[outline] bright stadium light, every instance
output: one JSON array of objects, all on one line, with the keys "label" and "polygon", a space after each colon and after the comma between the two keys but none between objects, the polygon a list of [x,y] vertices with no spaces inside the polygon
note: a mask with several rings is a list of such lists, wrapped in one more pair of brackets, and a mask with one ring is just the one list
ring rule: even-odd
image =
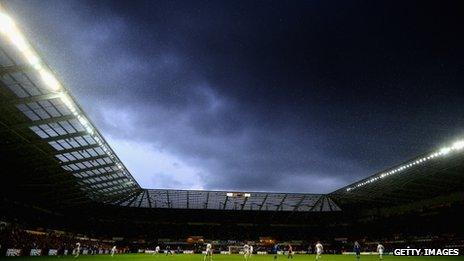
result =
[{"label": "bright stadium light", "polygon": [[456,150],[460,150],[464,148],[464,141],[463,140],[455,142],[452,146],[452,148]]},{"label": "bright stadium light", "polygon": [[4,34],[11,34],[12,31],[14,31],[15,25],[13,21],[8,15],[3,12],[0,12],[0,31]]},{"label": "bright stadium light", "polygon": [[61,100],[64,104],[74,115],[78,115],[76,107],[74,103],[70,97],[64,93],[63,93],[60,98]]},{"label": "bright stadium light", "polygon": [[92,127],[90,126],[85,126],[85,128],[88,134],[89,133],[91,135],[95,134],[94,133],[94,131]]},{"label": "bright stadium light", "polygon": [[53,91],[58,91],[60,88],[61,87],[59,82],[52,73],[42,68],[39,71],[39,73],[42,79],[47,86],[47,87]]},{"label": "bright stadium light", "polygon": [[249,193],[244,193],[244,197],[250,197],[252,195]]},{"label": "bright stadium light", "polygon": [[228,197],[232,197],[235,195],[232,193],[227,193],[226,196]]},{"label": "bright stadium light", "polygon": [[[11,17],[1,9],[0,14],[0,33],[13,44],[24,57],[31,67],[35,69],[46,87],[47,88],[52,91],[60,91],[63,87],[51,70],[44,68],[39,57],[19,30]],[[94,128],[86,118],[79,113],[77,106],[70,96],[63,92],[62,91],[60,98],[66,107],[70,110],[72,114],[76,116],[87,132],[91,135],[95,134]],[[110,156],[109,150],[105,147],[102,149]],[[100,145],[104,145],[102,140],[96,141]]]},{"label": "bright stadium light", "polygon": [[437,151],[425,157],[417,159],[413,161],[406,164],[402,165],[395,169],[382,173],[377,176],[356,184],[346,189],[347,192],[359,187],[361,187],[374,182],[380,179],[382,179],[393,174],[395,174],[404,170],[423,163],[433,159],[440,156],[445,156],[454,151],[460,151],[464,149],[464,140],[459,140],[454,143],[449,147],[444,147]]},{"label": "bright stadium light", "polygon": [[33,68],[37,70],[41,70],[42,67],[40,61],[39,57],[30,49],[26,49],[23,53],[26,59]]},{"label": "bright stadium light", "polygon": [[445,147],[443,148],[438,152],[442,155],[445,155],[449,153],[451,150],[449,147]]},{"label": "bright stadium light", "polygon": [[40,59],[30,46],[25,38],[18,29],[13,21],[10,16],[3,12],[0,12],[0,31],[21,53],[29,64],[31,66],[38,71],[38,72],[46,86],[52,91],[57,91],[61,89],[61,85],[54,75],[50,71],[43,68],[41,64]]},{"label": "bright stadium light", "polygon": [[9,36],[11,42],[22,52],[23,52],[29,48],[29,47],[26,41],[22,35],[18,32],[14,32],[16,33],[11,33]]},{"label": "bright stadium light", "polygon": [[83,116],[80,115],[77,117],[79,121],[84,127],[89,125],[89,124],[88,120],[83,117]]}]

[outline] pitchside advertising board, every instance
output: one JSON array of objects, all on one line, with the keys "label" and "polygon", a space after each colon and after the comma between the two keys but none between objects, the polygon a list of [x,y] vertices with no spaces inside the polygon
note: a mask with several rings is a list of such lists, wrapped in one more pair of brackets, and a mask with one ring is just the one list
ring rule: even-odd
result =
[{"label": "pitchside advertising board", "polygon": [[[10,248],[6,250],[5,256],[19,256],[23,255],[36,256],[48,255],[49,256],[57,256],[58,254],[58,250],[56,249],[50,249],[46,250],[38,249],[25,250],[13,248]],[[109,250],[99,250],[98,253],[101,254],[109,254]],[[89,254],[89,250],[83,250],[81,254],[85,255]],[[64,250],[63,255],[67,255],[71,253],[68,250]],[[193,253],[193,251],[187,251],[184,251],[184,253]],[[72,253],[76,254],[75,250]]]},{"label": "pitchside advertising board", "polygon": [[15,249],[9,248],[11,249],[7,249],[6,254],[6,256],[20,256],[21,254],[21,249]]},{"label": "pitchside advertising board", "polygon": [[42,252],[42,250],[40,249],[31,249],[30,252],[30,256],[40,256]]}]

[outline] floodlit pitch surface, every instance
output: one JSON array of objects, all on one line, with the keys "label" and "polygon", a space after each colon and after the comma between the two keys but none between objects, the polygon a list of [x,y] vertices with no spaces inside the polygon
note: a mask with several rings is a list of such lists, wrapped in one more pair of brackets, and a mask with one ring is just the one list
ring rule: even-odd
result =
[{"label": "floodlit pitch surface", "polygon": [[[196,254],[194,255],[189,254],[166,256],[163,254],[156,255],[142,254],[126,254],[122,255],[116,255],[112,257],[109,255],[81,255],[76,259],[72,256],[59,257],[53,256],[29,257],[3,257],[3,259],[16,261],[25,260],[47,261],[50,260],[84,260],[93,261],[91,260],[102,261],[106,260],[109,261],[166,261],[203,261],[203,255]],[[464,260],[464,256],[428,256],[414,257],[384,256],[384,261],[420,261],[424,260],[437,261],[451,261]],[[356,257],[352,255],[328,255],[323,255],[321,261],[357,261]],[[245,261],[242,255],[218,255],[213,255],[213,261]],[[274,261],[273,255],[253,255],[248,261]],[[295,255],[293,259],[295,261],[315,261],[315,255]],[[370,255],[362,255],[359,261],[377,261],[379,260],[378,256]],[[287,261],[291,260],[284,256],[278,256],[277,261]]]}]

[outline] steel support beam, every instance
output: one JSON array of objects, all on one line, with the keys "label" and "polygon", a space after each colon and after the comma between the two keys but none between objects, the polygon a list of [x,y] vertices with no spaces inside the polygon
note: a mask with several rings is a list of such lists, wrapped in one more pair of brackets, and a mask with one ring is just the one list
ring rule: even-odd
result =
[{"label": "steel support beam", "polygon": [[266,201],[268,197],[268,194],[266,194],[259,208],[260,212],[262,210],[263,206],[264,206]]},{"label": "steel support beam", "polygon": [[104,173],[92,175],[85,177],[81,178],[77,177],[75,177],[81,180],[86,180],[88,179],[101,177],[106,176],[110,176],[114,174],[117,174],[123,171],[121,170],[115,170],[117,171],[112,171]]},{"label": "steel support beam", "polygon": [[126,205],[130,207],[133,203],[138,197],[140,194],[141,193],[143,193],[143,189],[142,191],[140,191],[135,195],[134,196],[131,200],[131,201]]},{"label": "steel support beam", "polygon": [[121,198],[116,201],[110,202],[113,203],[116,205],[119,205],[124,202],[133,197],[135,197],[141,192],[137,191],[133,193],[131,193],[128,195]]},{"label": "steel support beam", "polygon": [[90,134],[85,131],[78,131],[80,132],[71,133],[63,135],[56,136],[42,139],[41,141],[48,142],[50,142],[55,141],[68,139],[80,137],[87,136]]},{"label": "steel support beam", "polygon": [[138,203],[138,207],[140,208],[144,198],[146,195],[147,191],[145,189],[142,193],[142,195],[139,202]]},{"label": "steel support beam", "polygon": [[321,195],[319,198],[310,209],[308,212],[313,212],[318,204],[319,204],[320,201],[324,199],[322,198],[325,196]]},{"label": "steel support beam", "polygon": [[277,206],[276,211],[280,210],[278,209],[282,210],[283,203],[284,203],[288,195],[289,194],[285,194],[281,201],[279,205]]},{"label": "steel support beam", "polygon": [[88,145],[80,147],[67,149],[59,150],[56,151],[56,155],[68,153],[83,151],[90,149],[95,149],[100,147],[100,145],[96,144],[90,144],[92,145]]},{"label": "steel support beam", "polygon": [[204,209],[207,209],[208,207],[209,202],[210,192],[207,192],[206,200]]},{"label": "steel support beam", "polygon": [[[114,162],[112,163],[101,165],[90,167],[78,170],[79,171],[74,171],[71,173],[76,174],[77,174],[85,172],[90,171],[101,169],[103,169],[107,167],[112,167],[117,165]],[[106,169],[105,171],[107,171]]]},{"label": "steel support beam", "polygon": [[243,210],[246,204],[249,197],[245,197],[244,201],[241,206],[241,210]]},{"label": "steel support beam", "polygon": [[169,195],[169,190],[166,190],[167,198],[167,203],[169,208],[171,208],[171,203]]},{"label": "steel support beam", "polygon": [[71,120],[76,118],[74,115],[70,114],[71,115],[66,115],[57,117],[53,117],[45,119],[27,122],[25,123],[17,124],[11,127],[18,129],[25,128],[33,126],[37,126],[45,124],[61,122]]},{"label": "steel support beam", "polygon": [[11,105],[16,105],[35,102],[46,100],[49,100],[59,98],[63,96],[65,92],[52,92],[50,93],[22,98],[12,99],[8,102],[7,103]]},{"label": "steel support beam", "polygon": [[149,208],[152,208],[152,204],[150,195],[149,190],[145,190],[147,191],[147,199],[149,206]]},{"label": "steel support beam", "polygon": [[304,200],[305,200],[307,195],[303,195],[301,199],[294,208],[293,211],[293,212],[297,211],[300,206]]},{"label": "steel support beam", "polygon": [[21,72],[25,72],[33,69],[33,67],[28,65],[9,65],[7,66],[0,66],[0,77],[2,77],[7,74],[11,74]]},{"label": "steel support beam", "polygon": [[85,158],[74,160],[67,161],[65,162],[61,162],[61,165],[64,166],[70,165],[73,164],[86,162],[93,161],[100,159],[109,158],[109,156],[105,154],[104,154],[102,155],[101,155]]},{"label": "steel support beam", "polygon": [[[110,182],[124,180],[124,179],[128,179],[125,175],[124,177],[120,177],[112,179],[99,181],[94,183],[87,183],[85,184],[92,185],[98,185]],[[114,184],[112,185],[116,185],[118,184]]]}]

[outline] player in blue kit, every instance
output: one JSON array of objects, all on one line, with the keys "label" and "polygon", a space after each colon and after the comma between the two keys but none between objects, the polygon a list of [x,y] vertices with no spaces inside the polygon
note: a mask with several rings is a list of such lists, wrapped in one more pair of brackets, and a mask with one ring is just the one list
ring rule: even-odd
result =
[{"label": "player in blue kit", "polygon": [[277,255],[278,255],[279,248],[278,244],[275,244],[273,248],[272,247],[272,252],[274,255],[274,259],[277,259]]},{"label": "player in blue kit", "polygon": [[353,250],[355,253],[357,260],[361,259],[360,258],[361,247],[359,243],[356,240],[354,246]]}]

